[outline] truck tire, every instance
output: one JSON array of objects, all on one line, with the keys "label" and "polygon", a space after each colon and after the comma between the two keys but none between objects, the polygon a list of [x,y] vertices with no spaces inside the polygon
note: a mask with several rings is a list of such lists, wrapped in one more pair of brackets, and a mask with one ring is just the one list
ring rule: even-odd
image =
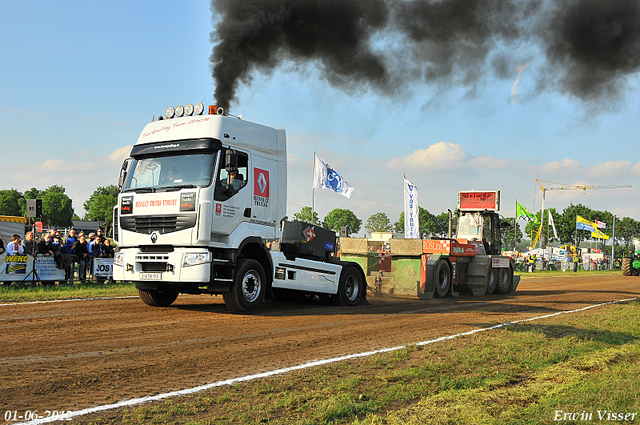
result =
[{"label": "truck tire", "polygon": [[511,265],[509,268],[504,268],[499,270],[497,274],[497,282],[496,291],[501,294],[504,294],[510,291],[512,286],[514,270]]},{"label": "truck tire", "polygon": [[234,282],[229,292],[223,293],[223,298],[226,305],[232,311],[241,313],[255,311],[261,304],[265,295],[267,282],[265,273],[261,264],[256,260],[245,258],[238,259]]},{"label": "truck tire", "polygon": [[161,307],[165,307],[170,305],[176,300],[178,296],[178,292],[174,289],[168,286],[161,290],[144,290],[138,289],[139,296],[145,304],[150,306]]},{"label": "truck tire", "polygon": [[496,289],[499,280],[500,270],[492,268],[490,263],[487,268],[486,281],[486,292],[485,290],[486,295],[490,295],[494,293]]},{"label": "truck tire", "polygon": [[622,265],[621,267],[623,276],[631,276],[633,275],[632,258],[628,257],[624,257],[622,260]]},{"label": "truck tire", "polygon": [[435,275],[435,295],[439,297],[445,297],[450,290],[451,282],[451,272],[449,264],[446,260],[442,259],[436,264]]},{"label": "truck tire", "polygon": [[333,305],[342,306],[354,306],[360,304],[366,291],[366,283],[361,272],[357,268],[352,266],[342,270],[337,294],[331,296],[331,301]]}]

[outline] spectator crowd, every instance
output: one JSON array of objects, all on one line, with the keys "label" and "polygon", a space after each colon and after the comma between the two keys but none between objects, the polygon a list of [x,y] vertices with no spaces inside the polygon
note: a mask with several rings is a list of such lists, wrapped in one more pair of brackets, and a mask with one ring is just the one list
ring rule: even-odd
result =
[{"label": "spectator crowd", "polygon": [[110,239],[106,238],[101,228],[85,236],[84,232],[78,232],[74,229],[68,230],[66,238],[62,236],[56,227],[52,227],[48,232],[43,233],[39,240],[35,240],[33,231],[26,232],[23,240],[15,233],[11,238],[11,242],[7,244],[6,248],[2,247],[10,255],[52,256],[57,268],[65,270],[65,280],[75,280],[84,281],[92,274],[94,258],[112,258],[114,254],[114,248],[111,244]]}]

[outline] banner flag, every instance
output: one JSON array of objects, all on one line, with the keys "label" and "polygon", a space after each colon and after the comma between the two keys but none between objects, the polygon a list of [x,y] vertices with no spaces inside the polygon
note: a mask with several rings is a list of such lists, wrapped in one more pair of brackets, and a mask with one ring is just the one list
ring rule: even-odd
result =
[{"label": "banner flag", "polygon": [[596,223],[598,228],[606,228],[606,223],[604,222],[602,222],[598,220],[596,220],[595,223]]},{"label": "banner flag", "polygon": [[540,224],[540,223],[536,216],[528,211],[528,210],[517,201],[516,202],[516,218],[518,219],[522,219],[528,221],[532,221],[538,224]]},{"label": "banner flag", "polygon": [[552,226],[555,238],[558,239],[559,239],[557,232],[552,215],[551,210],[548,210],[549,220],[548,219],[548,224]]},{"label": "banner flag", "polygon": [[576,229],[579,230],[587,230],[595,233],[597,230],[597,226],[596,224],[577,215],[576,218]]},{"label": "banner flag", "polygon": [[418,194],[418,190],[416,186],[404,177],[404,216],[405,238],[409,239],[421,237],[419,229],[419,217]]},{"label": "banner flag", "polygon": [[320,188],[324,189],[328,188],[348,198],[350,198],[355,189],[349,185],[339,172],[338,172],[318,156],[314,154],[315,156],[314,181],[313,188]]},{"label": "banner flag", "polygon": [[591,234],[592,238],[602,239],[607,240],[609,239],[609,236],[605,234],[601,231],[598,229],[596,229],[596,232],[592,232]]}]

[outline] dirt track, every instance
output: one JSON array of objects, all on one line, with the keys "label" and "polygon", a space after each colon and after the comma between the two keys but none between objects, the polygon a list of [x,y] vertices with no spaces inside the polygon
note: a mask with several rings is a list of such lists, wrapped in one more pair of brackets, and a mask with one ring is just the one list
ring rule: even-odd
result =
[{"label": "dirt track", "polygon": [[138,298],[12,305],[0,305],[0,399],[1,411],[52,410],[75,410],[123,400],[192,387],[221,380],[299,364],[308,361],[422,341],[489,325],[610,301],[640,296],[640,277],[572,277],[522,280],[516,294],[436,299],[427,301],[370,297],[367,305],[352,308],[332,307],[313,302],[284,303],[266,302],[256,314],[249,316],[231,314],[219,297],[181,295],[173,306],[166,308],[147,307]]}]

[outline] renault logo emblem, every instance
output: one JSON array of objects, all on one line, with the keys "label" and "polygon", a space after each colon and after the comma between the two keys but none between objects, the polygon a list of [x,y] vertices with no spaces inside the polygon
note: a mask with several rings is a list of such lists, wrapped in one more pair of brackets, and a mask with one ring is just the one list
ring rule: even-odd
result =
[{"label": "renault logo emblem", "polygon": [[157,232],[153,232],[150,237],[151,237],[151,242],[155,244],[158,238],[158,234]]}]

